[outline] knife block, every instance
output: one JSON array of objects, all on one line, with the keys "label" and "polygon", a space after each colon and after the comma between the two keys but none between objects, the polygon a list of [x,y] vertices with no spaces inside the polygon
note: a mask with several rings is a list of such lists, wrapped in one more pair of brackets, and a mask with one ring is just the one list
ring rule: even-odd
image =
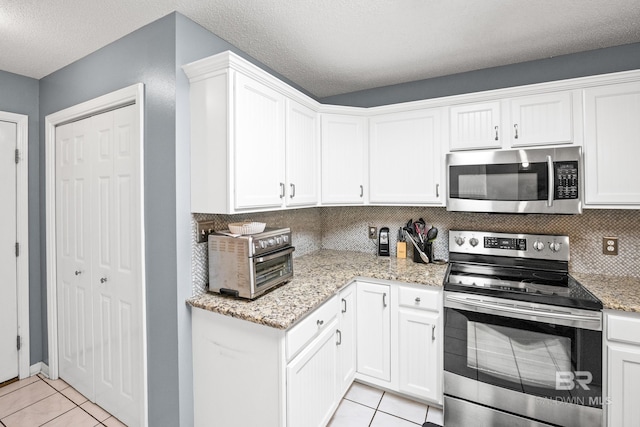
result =
[{"label": "knife block", "polygon": [[407,256],[407,243],[405,242],[397,242],[396,247],[396,252],[397,258],[405,259]]}]

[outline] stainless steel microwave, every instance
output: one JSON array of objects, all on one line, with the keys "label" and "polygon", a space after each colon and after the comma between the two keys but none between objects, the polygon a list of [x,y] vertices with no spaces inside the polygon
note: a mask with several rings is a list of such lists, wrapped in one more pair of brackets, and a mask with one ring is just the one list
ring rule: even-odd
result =
[{"label": "stainless steel microwave", "polygon": [[507,150],[449,153],[446,157],[447,183],[447,211],[514,213],[576,214],[582,212],[581,192],[582,178],[582,154],[581,147],[559,147],[555,148]]}]

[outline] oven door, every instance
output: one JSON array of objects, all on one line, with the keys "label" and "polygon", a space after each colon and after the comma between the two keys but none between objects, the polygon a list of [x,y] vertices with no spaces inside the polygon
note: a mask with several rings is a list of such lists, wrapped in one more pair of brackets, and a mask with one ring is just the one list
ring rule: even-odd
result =
[{"label": "oven door", "polygon": [[454,211],[508,212],[513,213],[581,213],[581,204],[579,197],[579,165],[580,151],[579,147],[570,147],[562,149],[526,150],[517,150],[471,153],[456,153],[447,155],[448,186],[447,201],[447,209]]},{"label": "oven door", "polygon": [[445,395],[537,420],[560,425],[597,425],[602,416],[602,347],[601,312],[594,311],[559,308],[530,303],[445,291],[444,359],[445,381]]},{"label": "oven door", "polygon": [[251,274],[252,290],[251,298],[257,297],[273,287],[291,279],[293,276],[293,266],[292,255],[295,249],[294,247],[288,247],[278,251],[268,254],[257,256],[252,258],[253,269]]}]

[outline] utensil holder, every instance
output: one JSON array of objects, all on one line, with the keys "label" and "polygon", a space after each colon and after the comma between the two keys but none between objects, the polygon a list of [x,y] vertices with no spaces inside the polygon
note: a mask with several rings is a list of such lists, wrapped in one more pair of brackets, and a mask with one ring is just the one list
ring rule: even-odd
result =
[{"label": "utensil holder", "polygon": [[[418,246],[427,256],[430,262],[433,262],[433,247],[432,243],[416,241],[416,243]],[[424,263],[420,256],[420,254],[416,248],[412,246],[413,250],[413,261],[417,263]]]}]

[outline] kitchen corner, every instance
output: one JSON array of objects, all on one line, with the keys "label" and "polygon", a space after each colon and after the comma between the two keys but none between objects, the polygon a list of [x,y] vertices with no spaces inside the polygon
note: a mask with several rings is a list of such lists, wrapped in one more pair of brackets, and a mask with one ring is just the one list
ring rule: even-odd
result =
[{"label": "kitchen corner", "polygon": [[287,329],[355,279],[362,278],[395,281],[437,287],[441,287],[447,265],[443,264],[423,264],[415,263],[409,259],[398,259],[394,257],[378,257],[372,253],[332,250],[320,250],[295,259],[295,276],[291,281],[255,300],[242,300],[211,293],[205,293],[191,298],[186,302],[195,307],[279,329]]}]

